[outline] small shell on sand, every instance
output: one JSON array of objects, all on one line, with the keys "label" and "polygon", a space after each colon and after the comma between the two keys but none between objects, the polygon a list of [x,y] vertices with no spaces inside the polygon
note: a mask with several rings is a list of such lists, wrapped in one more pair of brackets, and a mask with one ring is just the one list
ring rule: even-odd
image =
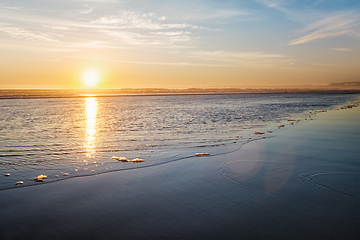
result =
[{"label": "small shell on sand", "polygon": [[271,133],[273,132],[270,130],[266,132]]},{"label": "small shell on sand", "polygon": [[289,123],[292,125],[295,123],[293,122]]},{"label": "small shell on sand", "polygon": [[128,159],[125,157],[112,157],[112,159],[122,162],[128,162]]},{"label": "small shell on sand", "polygon": [[56,177],[60,177],[57,175],[53,176]]},{"label": "small shell on sand", "polygon": [[265,133],[263,132],[256,132],[253,134],[259,134],[260,135]]},{"label": "small shell on sand", "polygon": [[137,158],[134,159],[130,161],[136,163],[141,162],[145,162],[145,160]]},{"label": "small shell on sand", "polygon": [[262,138],[265,139],[267,137],[263,136]]},{"label": "small shell on sand", "polygon": [[233,143],[236,143],[236,141],[233,141]]},{"label": "small shell on sand", "polygon": [[40,175],[36,177],[32,180],[38,181],[36,182],[41,182],[46,181],[44,180],[48,177],[45,175]]},{"label": "small shell on sand", "polygon": [[96,170],[92,170],[93,174],[95,171]]},{"label": "small shell on sand", "polygon": [[279,125],[278,128],[281,129],[279,128],[284,127],[284,125]]},{"label": "small shell on sand", "polygon": [[211,154],[204,152],[202,153],[195,153],[196,156],[207,156]]},{"label": "small shell on sand", "polygon": [[118,160],[118,161],[123,162],[128,162],[129,160],[125,157],[120,157]]},{"label": "small shell on sand", "polygon": [[68,173],[64,173],[63,176],[68,176],[69,174]]},{"label": "small shell on sand", "polygon": [[60,172],[60,174],[63,174],[63,172]]},{"label": "small shell on sand", "polygon": [[239,136],[236,136],[236,138],[239,138]]},{"label": "small shell on sand", "polygon": [[19,181],[14,184],[19,185],[23,184],[23,181]]},{"label": "small shell on sand", "polygon": [[9,175],[11,174],[8,173],[4,174],[4,176],[11,176]]}]

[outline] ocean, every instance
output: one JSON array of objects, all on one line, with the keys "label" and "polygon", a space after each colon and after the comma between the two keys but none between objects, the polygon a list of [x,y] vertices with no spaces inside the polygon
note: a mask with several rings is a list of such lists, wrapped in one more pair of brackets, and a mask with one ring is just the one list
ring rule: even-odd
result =
[{"label": "ocean", "polygon": [[[307,121],[315,120],[322,110],[331,110],[358,99],[359,94],[313,93],[241,93],[234,94],[128,96],[93,96],[61,97],[41,96],[41,98],[19,98],[15,96],[0,100],[0,167],[2,175],[6,173],[11,175],[0,180],[0,190],[54,182],[71,178],[152,166],[194,157],[196,153],[223,154],[238,150],[246,143],[252,141],[260,141],[264,138],[276,137],[277,133]],[[125,163],[114,160],[113,156],[126,158],[130,160],[136,158],[144,159],[145,162],[135,163],[131,162]],[[33,178],[42,173],[48,177],[45,182],[35,182]],[[20,180],[25,183],[19,186],[14,183]],[[295,120],[291,126],[289,120]],[[253,134],[257,131],[265,134]]]}]

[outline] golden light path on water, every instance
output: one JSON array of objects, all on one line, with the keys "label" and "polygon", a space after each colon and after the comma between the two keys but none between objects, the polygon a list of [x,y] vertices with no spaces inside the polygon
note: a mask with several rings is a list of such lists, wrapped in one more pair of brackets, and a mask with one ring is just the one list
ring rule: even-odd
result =
[{"label": "golden light path on water", "polygon": [[86,127],[86,136],[85,143],[86,155],[90,158],[92,154],[95,150],[96,136],[96,125],[97,107],[97,103],[96,98],[92,97],[88,97],[85,102],[86,118],[87,118]]}]

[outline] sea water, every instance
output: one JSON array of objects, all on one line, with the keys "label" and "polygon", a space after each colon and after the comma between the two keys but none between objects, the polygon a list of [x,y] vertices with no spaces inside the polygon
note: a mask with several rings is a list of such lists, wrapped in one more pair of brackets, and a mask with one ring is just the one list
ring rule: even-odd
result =
[{"label": "sea water", "polygon": [[[247,142],[275,136],[277,132],[293,126],[286,120],[295,119],[295,125],[315,119],[320,113],[315,110],[329,110],[358,98],[358,94],[283,94],[258,94],[176,95],[158,96],[119,96],[105,97],[91,96],[56,98],[43,96],[39,98],[24,99],[15,97],[0,100],[0,169],[1,173],[0,190],[17,187],[48,183],[71,178],[157,165],[192,157],[197,153],[207,152],[212,155],[225,153],[237,150]],[[134,158],[145,159],[143,163],[124,163],[113,160],[112,156],[125,157],[130,160]],[[40,174],[48,175],[45,182],[36,182],[32,179]],[[261,131],[265,134],[255,135],[254,131]],[[21,186],[14,185],[18,181],[24,181]],[[10,173],[9,177],[4,177],[4,173]],[[283,124],[283,128],[276,127]]]}]

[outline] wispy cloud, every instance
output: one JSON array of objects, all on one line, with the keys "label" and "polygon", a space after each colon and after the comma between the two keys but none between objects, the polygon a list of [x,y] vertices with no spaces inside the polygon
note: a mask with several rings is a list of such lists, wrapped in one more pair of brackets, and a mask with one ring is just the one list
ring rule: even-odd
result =
[{"label": "wispy cloud", "polygon": [[[172,4],[168,4],[166,10],[168,15],[167,17],[173,20],[177,19],[178,21],[199,22],[199,21],[206,22],[203,20],[211,20],[205,24],[211,25],[212,21],[217,20],[223,23],[230,23],[236,21],[252,20],[254,18],[254,14],[259,11],[255,9],[250,9],[249,7],[245,7],[241,1],[219,1],[197,0],[183,0],[181,1],[168,1],[173,3]],[[240,8],[239,5],[243,5]]]},{"label": "wispy cloud", "polygon": [[54,39],[55,35],[50,34],[39,31],[32,31],[19,27],[5,26],[7,25],[0,24],[0,31],[6,33],[10,36],[14,38],[23,39],[33,40],[51,42],[59,42],[55,37]]},{"label": "wispy cloud", "polygon": [[0,3],[0,9],[11,10],[16,10],[14,11],[23,10],[23,8],[14,6],[10,6],[3,4]]},{"label": "wispy cloud", "polygon": [[[47,17],[34,15],[22,11],[15,15],[8,12],[4,15],[0,16],[0,20],[13,23],[0,23],[0,33],[4,32],[9,36],[15,38],[34,41],[44,41],[58,43],[62,43],[61,47],[70,47],[77,46],[85,48],[126,48],[136,46],[147,46],[168,48],[191,47],[190,45],[194,45],[194,40],[198,38],[191,35],[199,29],[204,29],[203,27],[182,22],[168,21],[166,17],[152,12],[144,13],[139,13],[131,11],[120,11],[120,13],[115,15],[104,15],[96,18],[91,14],[84,15],[76,11],[76,16],[74,19],[74,14],[70,14],[71,18],[62,21],[58,16],[54,17]],[[89,39],[93,42],[102,42],[102,43],[88,46]],[[29,21],[22,25],[20,21],[25,21],[29,18]],[[86,8],[90,7],[86,4]],[[81,42],[85,43],[82,46]]]},{"label": "wispy cloud", "polygon": [[52,25],[43,25],[43,27],[50,29],[57,30],[70,31],[74,31],[79,30],[78,28],[68,27],[68,26]]},{"label": "wispy cloud", "polygon": [[360,40],[360,32],[352,32],[348,34],[348,35],[352,37]]},{"label": "wispy cloud", "polygon": [[174,32],[161,32],[141,33],[129,31],[106,30],[98,30],[103,34],[110,36],[115,39],[122,40],[128,44],[135,45],[161,45],[159,46],[167,45],[171,45],[177,42],[188,42],[192,39],[187,35],[191,33],[189,32],[178,31]]},{"label": "wispy cloud", "polygon": [[274,8],[279,7],[286,4],[289,1],[287,0],[257,0],[257,2],[259,2],[269,7]]},{"label": "wispy cloud", "polygon": [[[319,16],[322,16],[322,13],[313,10],[308,8],[306,9],[291,8],[291,5],[297,1],[285,0],[255,0],[258,2],[270,8],[275,9],[286,15],[287,18],[292,21],[303,24],[304,25],[308,24],[309,22],[313,22],[319,19]],[[301,1],[304,2],[306,1]]]},{"label": "wispy cloud", "polygon": [[331,48],[332,50],[345,52],[352,51],[351,49],[347,48]]},{"label": "wispy cloud", "polygon": [[50,47],[39,46],[27,45],[23,45],[8,43],[0,43],[0,49],[5,49],[9,50],[10,49],[14,51],[20,51],[23,53],[27,52],[31,52],[51,54],[55,53],[56,54],[64,53],[77,52],[80,50],[78,49],[72,49],[65,46],[66,47],[63,47],[59,45],[56,47],[48,48]]},{"label": "wispy cloud", "polygon": [[[98,24],[99,27],[113,28],[122,29],[142,29],[153,30],[170,29],[199,28],[205,28],[203,27],[185,23],[167,23],[159,22],[159,17],[154,13],[145,13],[141,14],[131,11],[122,11],[116,15],[109,15],[101,17],[91,22],[93,24]],[[161,22],[166,19],[160,16]]]},{"label": "wispy cloud", "polygon": [[85,6],[86,9],[80,10],[79,13],[82,14],[89,14],[93,12],[94,8],[90,8],[86,3]]},{"label": "wispy cloud", "polygon": [[160,35],[171,36],[179,36],[185,34],[191,34],[191,32],[185,31],[187,32],[179,31],[175,31],[171,32],[152,32],[152,34]]},{"label": "wispy cloud", "polygon": [[158,16],[155,12],[139,13],[131,11],[123,11],[116,15],[106,15],[90,21],[90,25],[103,35],[106,35],[111,37],[109,41],[119,41],[132,45],[138,45],[165,46],[174,45],[177,43],[183,43],[190,44],[195,38],[191,36],[192,32],[188,30],[206,29],[204,27],[182,22],[169,22],[165,16]]},{"label": "wispy cloud", "polygon": [[104,48],[106,45],[106,43],[102,41],[93,41],[89,42],[77,44],[74,44],[70,47],[76,49],[81,48],[79,49],[86,48]]},{"label": "wispy cloud", "polygon": [[70,1],[77,2],[91,2],[106,3],[116,3],[120,1],[116,0],[72,0]]},{"label": "wispy cloud", "polygon": [[199,52],[192,52],[192,56],[212,61],[229,63],[230,64],[256,65],[272,66],[277,65],[290,65],[294,64],[295,60],[287,57],[281,54],[272,54],[260,52],[235,52],[213,51],[203,51]]},{"label": "wispy cloud", "polygon": [[153,62],[137,61],[132,61],[124,60],[112,59],[98,58],[94,58],[76,57],[72,57],[75,58],[85,59],[101,61],[114,62],[125,63],[136,64],[155,65],[161,65],[180,66],[198,66],[207,67],[222,66],[219,64],[206,64],[200,63],[182,62],[159,62],[151,61]]},{"label": "wispy cloud", "polygon": [[200,12],[196,12],[189,15],[188,18],[195,19],[203,19],[203,20],[219,18],[230,18],[240,16],[246,16],[251,15],[255,12],[253,11],[236,10],[228,9],[212,9],[214,8],[210,9],[203,10]]},{"label": "wispy cloud", "polygon": [[314,40],[332,37],[338,36],[354,32],[356,31],[356,27],[359,26],[359,16],[351,12],[339,14],[338,15],[321,20],[308,25],[300,30],[300,32],[311,32],[306,35],[302,37],[296,39],[290,42],[289,45],[293,45],[307,43]]}]

